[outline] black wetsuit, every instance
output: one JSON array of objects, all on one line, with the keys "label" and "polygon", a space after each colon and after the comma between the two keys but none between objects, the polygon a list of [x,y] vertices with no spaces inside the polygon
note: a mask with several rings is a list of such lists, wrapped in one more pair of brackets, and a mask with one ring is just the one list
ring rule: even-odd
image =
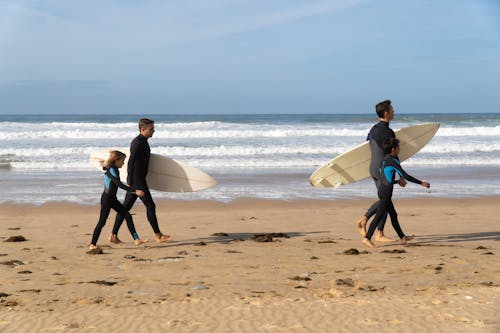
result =
[{"label": "black wetsuit", "polygon": [[[161,233],[158,224],[156,213],[156,207],[148,187],[146,179],[149,165],[150,151],[150,146],[146,138],[140,134],[132,140],[130,147],[130,157],[128,163],[128,172],[127,181],[129,185],[144,192],[144,196],[140,198],[146,207],[147,211],[147,217],[155,234]],[[138,197],[135,193],[128,192],[125,198],[123,204],[127,210],[131,209]],[[124,218],[120,213],[116,217],[113,229],[113,234],[117,234]]]},{"label": "black wetsuit", "polygon": [[390,215],[392,224],[399,237],[403,238],[405,235],[401,229],[398,221],[397,216],[392,200],[393,187],[396,181],[395,179],[396,173],[411,182],[418,184],[422,184],[422,181],[419,180],[406,173],[401,166],[398,158],[390,155],[387,155],[382,162],[379,169],[379,177],[380,183],[378,191],[379,203],[375,217],[371,223],[366,236],[367,239],[371,239],[375,230],[382,220],[386,212]]},{"label": "black wetsuit", "polygon": [[[382,121],[380,121],[372,127],[367,137],[370,145],[371,155],[371,159],[369,171],[371,176],[375,183],[378,192],[380,185],[379,167],[385,156],[383,149],[383,143],[385,139],[391,138],[395,138],[395,132],[389,127],[389,123]],[[377,201],[369,208],[365,215],[369,220],[377,211],[379,202]],[[383,230],[386,222],[387,214],[386,213],[377,229],[381,231]]]},{"label": "black wetsuit", "polygon": [[126,208],[118,201],[116,196],[118,187],[127,191],[127,193],[134,193],[134,190],[121,182],[119,178],[119,170],[115,167],[110,167],[106,172],[104,176],[104,190],[101,197],[101,207],[99,220],[94,230],[91,244],[96,245],[101,232],[109,215],[111,209],[114,209],[118,214],[122,215],[126,219],[128,228],[134,239],[138,239],[138,236],[136,232],[132,217]]}]

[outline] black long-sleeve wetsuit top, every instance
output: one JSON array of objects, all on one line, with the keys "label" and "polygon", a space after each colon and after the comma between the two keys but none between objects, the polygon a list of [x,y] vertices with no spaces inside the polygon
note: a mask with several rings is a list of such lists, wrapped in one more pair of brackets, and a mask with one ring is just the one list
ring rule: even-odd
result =
[{"label": "black long-sleeve wetsuit top", "polygon": [[378,123],[373,126],[368,134],[367,139],[370,143],[371,156],[370,171],[370,175],[374,178],[379,179],[379,168],[381,163],[385,156],[383,149],[383,143],[385,139],[391,138],[395,138],[395,134],[393,130],[389,127],[389,123],[383,121],[379,121]]},{"label": "black long-sleeve wetsuit top", "polygon": [[399,159],[397,157],[390,155],[386,155],[386,156],[381,163],[379,169],[380,185],[378,194],[380,198],[386,199],[392,197],[393,187],[396,181],[395,178],[397,172],[401,178],[402,177],[411,182],[418,184],[422,184],[423,182],[406,173],[405,170],[401,167]]},{"label": "black long-sleeve wetsuit top", "polygon": [[122,183],[120,180],[119,170],[115,167],[113,166],[106,170],[104,177],[104,186],[105,184],[104,192],[111,196],[117,197],[116,196],[118,188],[118,187],[128,192],[135,192],[132,188]]},{"label": "black long-sleeve wetsuit top", "polygon": [[137,189],[143,189],[143,190],[147,188],[146,176],[148,171],[150,154],[150,146],[146,138],[140,134],[132,140],[130,147],[130,157],[128,163],[128,172],[127,181],[129,185]]}]

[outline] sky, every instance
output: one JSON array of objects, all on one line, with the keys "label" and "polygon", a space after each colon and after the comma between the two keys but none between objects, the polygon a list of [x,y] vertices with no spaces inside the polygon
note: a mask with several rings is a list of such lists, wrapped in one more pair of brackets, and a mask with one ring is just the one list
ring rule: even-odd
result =
[{"label": "sky", "polygon": [[74,0],[70,1],[0,0],[0,114],[70,114],[74,113],[107,114],[188,114],[223,113],[228,114],[281,113],[372,113],[377,102],[390,98],[399,113],[500,112],[500,1],[494,0],[324,0]]}]

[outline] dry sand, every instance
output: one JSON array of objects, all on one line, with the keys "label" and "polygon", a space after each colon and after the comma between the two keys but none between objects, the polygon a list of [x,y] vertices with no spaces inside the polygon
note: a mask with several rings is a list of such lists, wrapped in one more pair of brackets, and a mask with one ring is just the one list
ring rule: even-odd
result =
[{"label": "dry sand", "polygon": [[[370,200],[302,201],[289,202],[243,199],[227,204],[216,202],[156,202],[160,226],[165,233],[176,232],[175,241],[163,244],[151,243],[138,247],[134,246],[125,224],[120,232],[121,245],[109,244],[108,239],[114,217],[112,213],[98,243],[105,254],[91,255],[86,253],[100,207],[68,204],[47,204],[39,207],[26,205],[0,205],[0,332],[354,332],[365,330],[384,332],[499,332],[499,272],[500,209],[498,196],[475,199],[411,199],[395,201],[403,229],[409,235],[416,234],[416,239],[408,245],[384,244],[374,249],[365,249],[353,223],[370,204]],[[152,239],[152,231],[146,220],[144,207],[138,203],[132,210],[139,235]],[[258,233],[285,233],[288,237],[273,237],[273,242],[257,242],[251,238]],[[28,241],[5,242],[9,237],[23,235]],[[353,247],[362,253],[356,255],[343,253]],[[385,234],[396,236],[389,222]]]}]

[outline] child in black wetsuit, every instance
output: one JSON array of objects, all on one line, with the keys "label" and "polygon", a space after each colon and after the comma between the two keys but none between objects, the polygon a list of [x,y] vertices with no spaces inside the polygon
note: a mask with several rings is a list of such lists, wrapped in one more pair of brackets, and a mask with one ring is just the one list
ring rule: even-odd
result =
[{"label": "child in black wetsuit", "polygon": [[126,155],[119,151],[111,151],[110,156],[105,163],[104,168],[106,172],[104,176],[104,190],[101,197],[101,207],[99,220],[94,230],[92,240],[89,249],[97,249],[97,241],[109,215],[111,209],[114,209],[116,212],[125,217],[127,225],[136,245],[139,245],[148,241],[149,240],[141,240],[137,234],[135,228],[131,214],[127,210],[116,198],[116,194],[119,187],[129,192],[134,193],[139,196],[143,196],[144,192],[140,190],[135,190],[121,182],[119,176],[119,169],[123,166]]},{"label": "child in black wetsuit", "polygon": [[[400,227],[392,200],[393,187],[396,182],[399,182],[395,180],[396,173],[401,177],[411,182],[430,188],[430,183],[421,181],[411,176],[404,171],[400,164],[398,157],[400,150],[399,140],[395,138],[390,138],[385,140],[383,145],[386,156],[382,162],[379,169],[380,175],[380,184],[378,192],[379,203],[375,217],[371,223],[365,238],[363,239],[363,243],[370,247],[375,247],[375,244],[371,241],[374,231],[383,218],[386,211],[391,218],[391,221],[394,228],[401,240],[401,244],[405,244],[413,238],[405,235]],[[404,186],[407,183],[399,181],[400,185]]]}]

